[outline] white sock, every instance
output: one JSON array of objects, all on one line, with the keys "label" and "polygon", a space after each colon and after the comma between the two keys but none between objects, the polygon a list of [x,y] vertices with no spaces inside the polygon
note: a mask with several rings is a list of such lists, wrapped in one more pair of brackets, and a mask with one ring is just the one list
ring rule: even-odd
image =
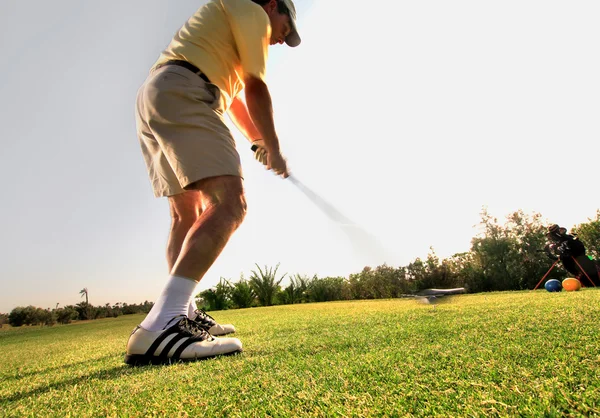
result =
[{"label": "white sock", "polygon": [[190,300],[190,302],[188,310],[188,316],[189,318],[193,318],[196,316],[195,312],[198,308],[194,298],[193,296]]},{"label": "white sock", "polygon": [[157,331],[161,330],[175,317],[179,315],[187,315],[190,301],[198,283],[193,280],[177,276],[170,276],[166,285],[161,294],[146,317],[140,325],[145,329],[149,331]]}]

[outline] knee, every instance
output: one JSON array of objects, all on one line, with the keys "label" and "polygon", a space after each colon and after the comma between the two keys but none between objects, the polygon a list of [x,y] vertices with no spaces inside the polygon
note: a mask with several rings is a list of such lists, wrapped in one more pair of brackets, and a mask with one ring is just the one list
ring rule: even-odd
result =
[{"label": "knee", "polygon": [[215,216],[222,222],[228,223],[236,228],[241,224],[246,215],[247,207],[243,185],[240,178],[235,176],[216,176],[218,177],[208,178],[192,184],[189,188],[199,191],[201,198],[201,211],[206,214],[211,213],[211,216]]},{"label": "knee", "polygon": [[190,212],[178,212],[172,211],[171,214],[172,228],[184,228],[188,229],[192,227],[196,221],[197,221],[198,217],[196,213]]},{"label": "knee", "polygon": [[247,205],[245,197],[243,194],[236,194],[227,199],[220,205],[223,212],[234,223],[236,227],[240,225],[243,221],[246,215],[247,209]]},{"label": "knee", "polygon": [[189,229],[198,219],[201,213],[201,203],[198,199],[194,199],[193,196],[179,196],[170,199],[170,212],[173,228],[185,228]]},{"label": "knee", "polygon": [[205,211],[207,212],[211,211],[225,222],[232,224],[237,228],[243,221],[245,217],[247,209],[246,201],[243,192],[238,193],[221,193],[211,196],[205,203]]}]

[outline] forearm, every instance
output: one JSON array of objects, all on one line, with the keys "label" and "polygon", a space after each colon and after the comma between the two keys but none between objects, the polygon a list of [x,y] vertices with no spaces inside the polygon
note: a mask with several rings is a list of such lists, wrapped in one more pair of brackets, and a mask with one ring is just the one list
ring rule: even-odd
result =
[{"label": "forearm", "polygon": [[246,81],[245,93],[247,109],[250,116],[262,139],[264,140],[265,146],[269,151],[279,151],[279,141],[275,130],[272,105],[271,97],[267,86],[262,80],[255,78],[251,78]]},{"label": "forearm", "polygon": [[262,138],[261,134],[258,130],[253,122],[243,101],[238,96],[233,100],[228,113],[230,118],[239,131],[251,142]]}]

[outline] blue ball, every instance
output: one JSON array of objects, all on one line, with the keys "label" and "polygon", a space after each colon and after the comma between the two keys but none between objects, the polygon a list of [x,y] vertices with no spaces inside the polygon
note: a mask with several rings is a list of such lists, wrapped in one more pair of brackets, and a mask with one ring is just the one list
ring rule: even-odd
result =
[{"label": "blue ball", "polygon": [[545,284],[545,289],[550,292],[560,292],[562,289],[562,285],[560,281],[556,279],[550,279],[552,280],[548,280]]}]

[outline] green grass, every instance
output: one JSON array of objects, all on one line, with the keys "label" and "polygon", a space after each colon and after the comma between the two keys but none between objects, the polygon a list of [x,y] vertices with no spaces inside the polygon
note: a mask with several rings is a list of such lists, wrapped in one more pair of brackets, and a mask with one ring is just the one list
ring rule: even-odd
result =
[{"label": "green grass", "polygon": [[242,355],[168,366],[129,367],[122,363],[127,336],[144,316],[137,315],[48,328],[13,329],[0,333],[0,416],[144,417],[153,416],[261,417],[326,416],[600,416],[600,290],[586,289],[578,292],[552,294],[545,291],[495,293],[459,296],[439,305],[422,305],[411,299],[325,303],[215,312],[218,321],[235,324],[245,349]]}]

